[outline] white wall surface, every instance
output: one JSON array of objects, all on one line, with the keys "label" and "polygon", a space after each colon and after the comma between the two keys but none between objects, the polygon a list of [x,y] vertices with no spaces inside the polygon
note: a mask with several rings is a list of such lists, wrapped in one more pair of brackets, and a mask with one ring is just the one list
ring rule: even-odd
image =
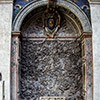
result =
[{"label": "white wall surface", "polygon": [[92,3],[90,4],[91,8],[91,17],[92,23],[93,37],[93,60],[94,74],[94,100],[100,100],[100,2],[99,4],[97,3]]},{"label": "white wall surface", "polygon": [[[1,88],[1,84],[4,80],[5,82],[5,89],[4,87],[5,91],[4,89],[5,99],[3,100],[10,100],[10,59],[11,43],[11,31],[12,15],[12,3],[10,2],[5,2],[8,0],[6,0],[2,3],[1,1],[3,0],[0,0],[0,73],[2,73],[2,82],[0,82],[0,86]],[[0,94],[0,99],[2,95],[3,94]]]}]

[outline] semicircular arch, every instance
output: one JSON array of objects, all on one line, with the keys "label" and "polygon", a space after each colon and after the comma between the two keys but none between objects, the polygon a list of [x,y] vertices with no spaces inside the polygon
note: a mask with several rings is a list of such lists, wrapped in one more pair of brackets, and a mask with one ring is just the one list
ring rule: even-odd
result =
[{"label": "semicircular arch", "polygon": [[[64,9],[68,9],[75,14],[80,21],[83,29],[83,32],[91,32],[91,25],[88,18],[87,17],[83,11],[76,5],[72,2],[71,1],[59,0],[58,2],[57,0],[57,5],[66,8]],[[24,7],[23,8],[18,14],[15,18],[13,22],[13,29],[11,29],[15,32],[19,32],[23,21],[28,14],[35,9],[41,6],[47,5],[48,1],[49,0],[42,0],[38,1],[32,2],[27,5]]]}]

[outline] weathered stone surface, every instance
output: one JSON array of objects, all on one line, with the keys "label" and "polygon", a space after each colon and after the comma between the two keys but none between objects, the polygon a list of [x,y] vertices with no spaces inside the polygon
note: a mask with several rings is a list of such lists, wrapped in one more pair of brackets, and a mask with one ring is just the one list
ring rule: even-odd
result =
[{"label": "weathered stone surface", "polygon": [[90,2],[100,2],[100,0],[90,0]]},{"label": "weathered stone surface", "polygon": [[[20,52],[19,71],[19,81],[20,79],[19,86],[19,99],[22,100],[40,100],[38,99],[42,96],[63,96],[67,99],[65,100],[72,100],[76,99],[83,100],[82,79],[82,71],[81,43],[72,39],[69,41],[68,39],[63,40],[55,38],[55,39],[48,40],[47,37],[44,32],[43,24],[42,19],[40,15],[36,16],[35,16],[32,18],[37,20],[29,21],[25,22],[26,24],[22,27],[21,36]],[[59,30],[56,34],[56,37],[62,37],[73,36],[78,35],[78,31],[75,28],[72,23],[67,20],[63,17],[62,16],[61,26]],[[45,37],[44,39],[40,40],[38,40],[42,38],[40,37]],[[35,41],[34,39],[35,37]]]},{"label": "weathered stone surface", "polygon": [[91,17],[92,21],[93,33],[92,40],[93,38],[93,63],[94,69],[93,67],[94,72],[93,70],[94,74],[94,100],[99,100],[100,98],[100,23],[99,25],[100,21],[99,18],[100,20],[100,5],[98,4],[92,4],[90,5],[91,7]]},{"label": "weathered stone surface", "polygon": [[[22,33],[21,31],[23,37],[28,37],[26,38],[31,37],[29,38],[36,37],[47,37],[45,33],[44,27],[42,26],[44,26],[43,23],[43,17],[42,19],[41,15],[42,17],[44,12],[37,14],[32,18],[30,18],[32,19],[26,22],[23,22],[27,24],[23,25],[22,29]],[[70,36],[68,37],[78,36],[79,34],[79,32],[75,24],[68,19],[67,20],[64,16],[61,20],[61,24],[59,29],[57,33],[56,34],[57,37],[65,37]],[[65,15],[60,15],[63,16]],[[36,20],[33,20],[34,19]]]},{"label": "weathered stone surface", "polygon": [[18,93],[18,66],[19,68],[18,64],[18,60],[19,56],[18,58],[19,52],[19,40],[17,36],[13,36],[12,40],[11,53],[11,100],[16,100],[16,99],[18,95],[18,94],[16,96],[16,91]]},{"label": "weathered stone surface", "polygon": [[[20,99],[23,100],[27,99],[30,100],[39,100],[39,97],[42,96],[65,96],[66,98],[66,100],[73,100],[78,96],[80,97],[82,93],[82,79],[81,81],[82,75],[82,65],[80,61],[79,61],[81,57],[80,47],[78,42],[72,43],[71,43],[67,41],[62,42],[60,41],[46,41],[43,43],[35,41],[29,40],[22,40],[21,49],[21,53],[20,72]],[[75,48],[76,50],[76,51],[74,50]]]},{"label": "weathered stone surface", "polygon": [[85,85],[86,83],[86,94],[87,100],[92,100],[93,98],[93,67],[92,58],[93,60],[92,55],[92,39],[90,36],[89,38],[85,38],[84,40],[85,50],[84,49],[85,53],[85,68],[86,66],[85,70],[86,68],[85,72],[86,76],[85,74],[86,78],[85,81],[86,81]]},{"label": "weathered stone surface", "polygon": [[0,0],[0,3],[6,3],[4,4],[9,3],[13,3],[13,0]]},{"label": "weathered stone surface", "polygon": [[65,100],[65,98],[60,96],[61,97],[40,97],[40,100]]},{"label": "weathered stone surface", "polygon": [[[64,7],[65,9],[69,9],[70,11],[74,13],[74,16],[75,14],[80,21],[83,28],[83,31],[86,32],[91,32],[91,26],[89,21],[87,17],[83,12],[81,9],[71,2],[70,1],[70,0],[65,1],[67,0],[57,0],[57,5]],[[34,9],[44,5],[47,5],[48,1],[49,0],[40,0],[37,2],[35,2],[30,5],[28,5],[28,6],[23,8],[19,14],[18,14],[14,20],[13,25],[13,31],[15,31],[19,32],[21,27],[21,25],[24,19],[27,15],[28,14],[31,12],[33,11],[31,10],[36,10]]]},{"label": "weathered stone surface", "polygon": [[[0,38],[1,36],[0,43],[0,72],[2,75],[2,81],[0,82],[5,81],[4,87],[4,91],[3,95],[5,95],[4,99],[7,100],[11,100],[10,97],[10,54],[11,50],[10,52],[11,48],[11,31],[12,15],[12,3],[7,4],[3,3],[2,5],[0,1]],[[0,94],[0,99],[2,95],[2,94],[1,92]],[[0,90],[1,91],[1,87]]]}]

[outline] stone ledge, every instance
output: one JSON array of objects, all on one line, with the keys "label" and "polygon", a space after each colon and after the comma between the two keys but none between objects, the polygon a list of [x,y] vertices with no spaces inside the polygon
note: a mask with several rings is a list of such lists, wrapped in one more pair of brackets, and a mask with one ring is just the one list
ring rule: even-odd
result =
[{"label": "stone ledge", "polygon": [[2,4],[13,3],[13,0],[0,0],[0,4]]},{"label": "stone ledge", "polygon": [[100,5],[100,0],[88,0],[90,4],[95,4]]},{"label": "stone ledge", "polygon": [[100,0],[88,0],[91,2],[100,2]]},{"label": "stone ledge", "polygon": [[90,4],[96,5],[100,5],[100,2],[90,2]]}]

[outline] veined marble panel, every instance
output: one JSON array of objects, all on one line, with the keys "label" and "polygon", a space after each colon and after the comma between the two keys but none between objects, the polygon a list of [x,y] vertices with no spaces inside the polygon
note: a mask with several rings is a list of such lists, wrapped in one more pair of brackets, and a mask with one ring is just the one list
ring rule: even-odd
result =
[{"label": "veined marble panel", "polygon": [[22,39],[21,43],[21,47],[20,52],[21,52],[20,57],[19,76],[20,84],[19,89],[20,87],[20,99],[18,100],[40,100],[38,99],[42,96],[63,96],[67,99],[65,100],[73,100],[77,98],[79,98],[79,100],[83,100],[82,79],[82,68],[81,55],[81,51],[80,42],[66,41],[53,40],[49,41],[47,40],[43,42],[38,40],[36,41],[30,40],[26,40]]},{"label": "veined marble panel", "polygon": [[[23,27],[21,29],[22,36],[26,38],[31,38],[29,37],[33,38],[34,36],[34,38],[41,37],[45,37],[46,39],[47,36],[45,32],[45,30],[43,26],[44,26],[43,21],[43,17],[42,19],[43,15],[42,13],[45,13],[43,12],[41,13],[35,14],[34,17],[32,17],[28,20],[24,22]],[[56,37],[75,37],[76,35],[76,37],[80,35],[79,32],[79,31],[76,25],[71,21],[70,21],[69,17],[67,20],[66,16],[61,14],[61,18],[62,16],[61,20],[60,27],[56,33],[55,34]]]}]

